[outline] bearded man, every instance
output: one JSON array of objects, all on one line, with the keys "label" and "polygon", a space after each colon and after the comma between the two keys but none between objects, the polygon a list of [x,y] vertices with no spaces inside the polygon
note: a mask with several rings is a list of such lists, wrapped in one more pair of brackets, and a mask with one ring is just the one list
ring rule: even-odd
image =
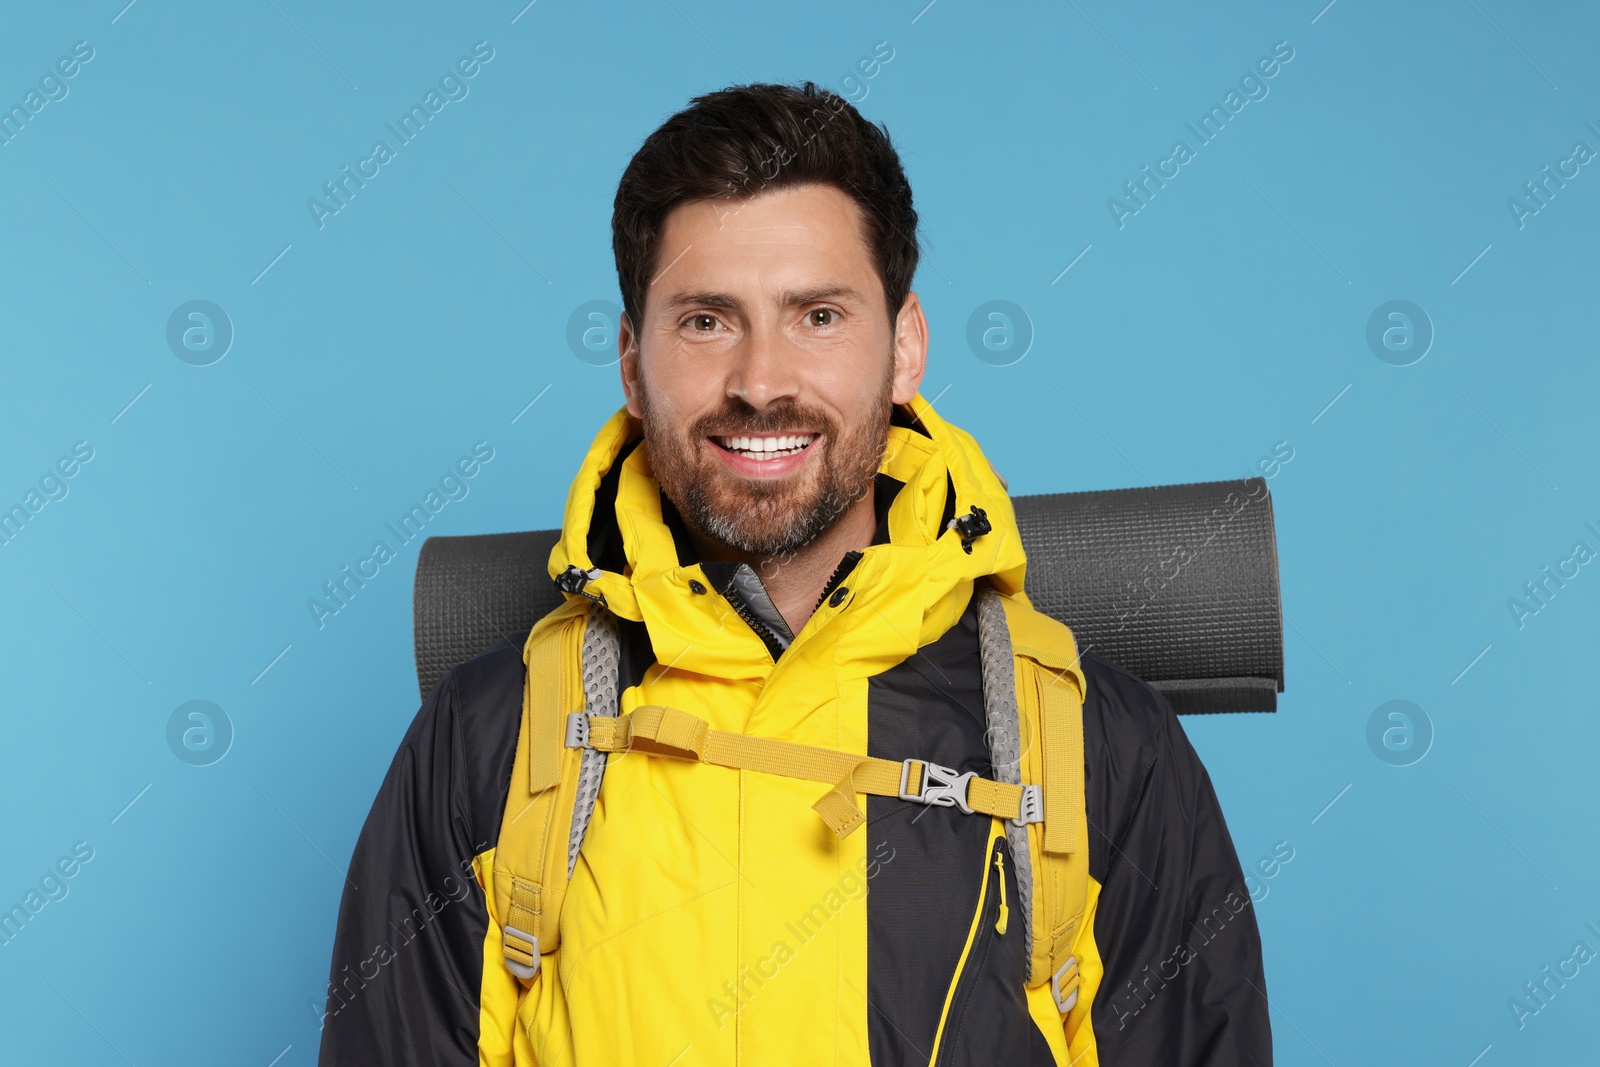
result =
[{"label": "bearded man", "polygon": [[600,429],[572,485],[548,571],[567,601],[526,635],[454,668],[431,693],[403,741],[357,844],[340,913],[322,1041],[321,1064],[652,1065],[748,1064],[1267,1065],[1272,1056],[1259,935],[1243,876],[1209,778],[1164,697],[1110,662],[1077,652],[1069,629],[1034,612],[1022,590],[1026,560],[1005,486],[974,440],[921,398],[930,331],[912,281],[918,258],[912,191],[888,135],[839,97],[809,84],[740,86],[700,97],[649,136],[624,172],[614,203],[613,242],[624,309],[618,344],[625,405]]}]

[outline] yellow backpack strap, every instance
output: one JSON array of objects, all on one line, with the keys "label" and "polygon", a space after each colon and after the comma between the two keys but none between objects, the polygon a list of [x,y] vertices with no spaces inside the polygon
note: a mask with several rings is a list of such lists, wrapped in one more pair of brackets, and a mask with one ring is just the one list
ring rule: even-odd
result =
[{"label": "yellow backpack strap", "polygon": [[569,874],[566,859],[581,756],[562,744],[567,713],[584,707],[585,697],[579,666],[591,602],[574,597],[542,619],[531,631],[524,648],[526,675],[523,712],[504,813],[494,857],[494,888],[507,968],[520,978],[532,979],[539,970],[541,954],[555,950],[559,941],[559,913]]},{"label": "yellow backpack strap", "polygon": [[1076,1005],[1079,976],[1073,952],[1086,905],[1089,877],[1085,797],[1082,707],[1086,684],[1071,629],[1017,600],[1002,598],[1013,655],[1015,693],[1022,744],[1019,770],[1023,782],[1043,784],[1044,823],[1027,827],[1033,886],[1029,986],[1049,981],[1057,1007],[1064,1015]]},{"label": "yellow backpack strap", "polygon": [[839,837],[845,837],[865,820],[855,798],[857,792],[893,797],[1011,819],[1027,817],[1029,793],[1021,785],[998,782],[916,758],[894,761],[826,748],[714,729],[706,720],[679,709],[658,705],[644,705],[617,719],[580,712],[570,716],[567,744],[603,752],[630,750],[813,781],[834,786],[812,806]]}]

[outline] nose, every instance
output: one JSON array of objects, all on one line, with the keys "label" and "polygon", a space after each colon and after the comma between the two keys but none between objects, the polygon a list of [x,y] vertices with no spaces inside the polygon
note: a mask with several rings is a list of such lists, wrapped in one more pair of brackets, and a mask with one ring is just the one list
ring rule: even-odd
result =
[{"label": "nose", "polygon": [[756,410],[763,410],[778,401],[797,398],[800,386],[799,363],[794,345],[785,337],[779,322],[775,321],[754,323],[737,348],[727,384],[727,395],[741,400]]}]

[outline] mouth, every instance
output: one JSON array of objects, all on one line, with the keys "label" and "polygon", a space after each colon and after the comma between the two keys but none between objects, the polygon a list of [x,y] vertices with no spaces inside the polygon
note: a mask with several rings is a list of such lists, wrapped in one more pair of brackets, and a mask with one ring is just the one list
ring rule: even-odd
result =
[{"label": "mouth", "polygon": [[707,439],[722,450],[751,462],[765,463],[800,455],[816,440],[818,434],[807,432],[793,432],[785,434],[765,435],[710,435]]}]

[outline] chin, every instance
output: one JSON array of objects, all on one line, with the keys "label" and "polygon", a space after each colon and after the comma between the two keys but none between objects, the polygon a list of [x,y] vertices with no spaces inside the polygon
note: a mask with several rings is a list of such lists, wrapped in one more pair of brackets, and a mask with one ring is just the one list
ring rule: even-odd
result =
[{"label": "chin", "polygon": [[724,494],[713,491],[707,507],[707,533],[738,551],[760,556],[778,555],[793,549],[795,533],[808,525],[813,509],[793,504],[772,509],[773,497],[786,494],[771,493],[753,494]]}]

